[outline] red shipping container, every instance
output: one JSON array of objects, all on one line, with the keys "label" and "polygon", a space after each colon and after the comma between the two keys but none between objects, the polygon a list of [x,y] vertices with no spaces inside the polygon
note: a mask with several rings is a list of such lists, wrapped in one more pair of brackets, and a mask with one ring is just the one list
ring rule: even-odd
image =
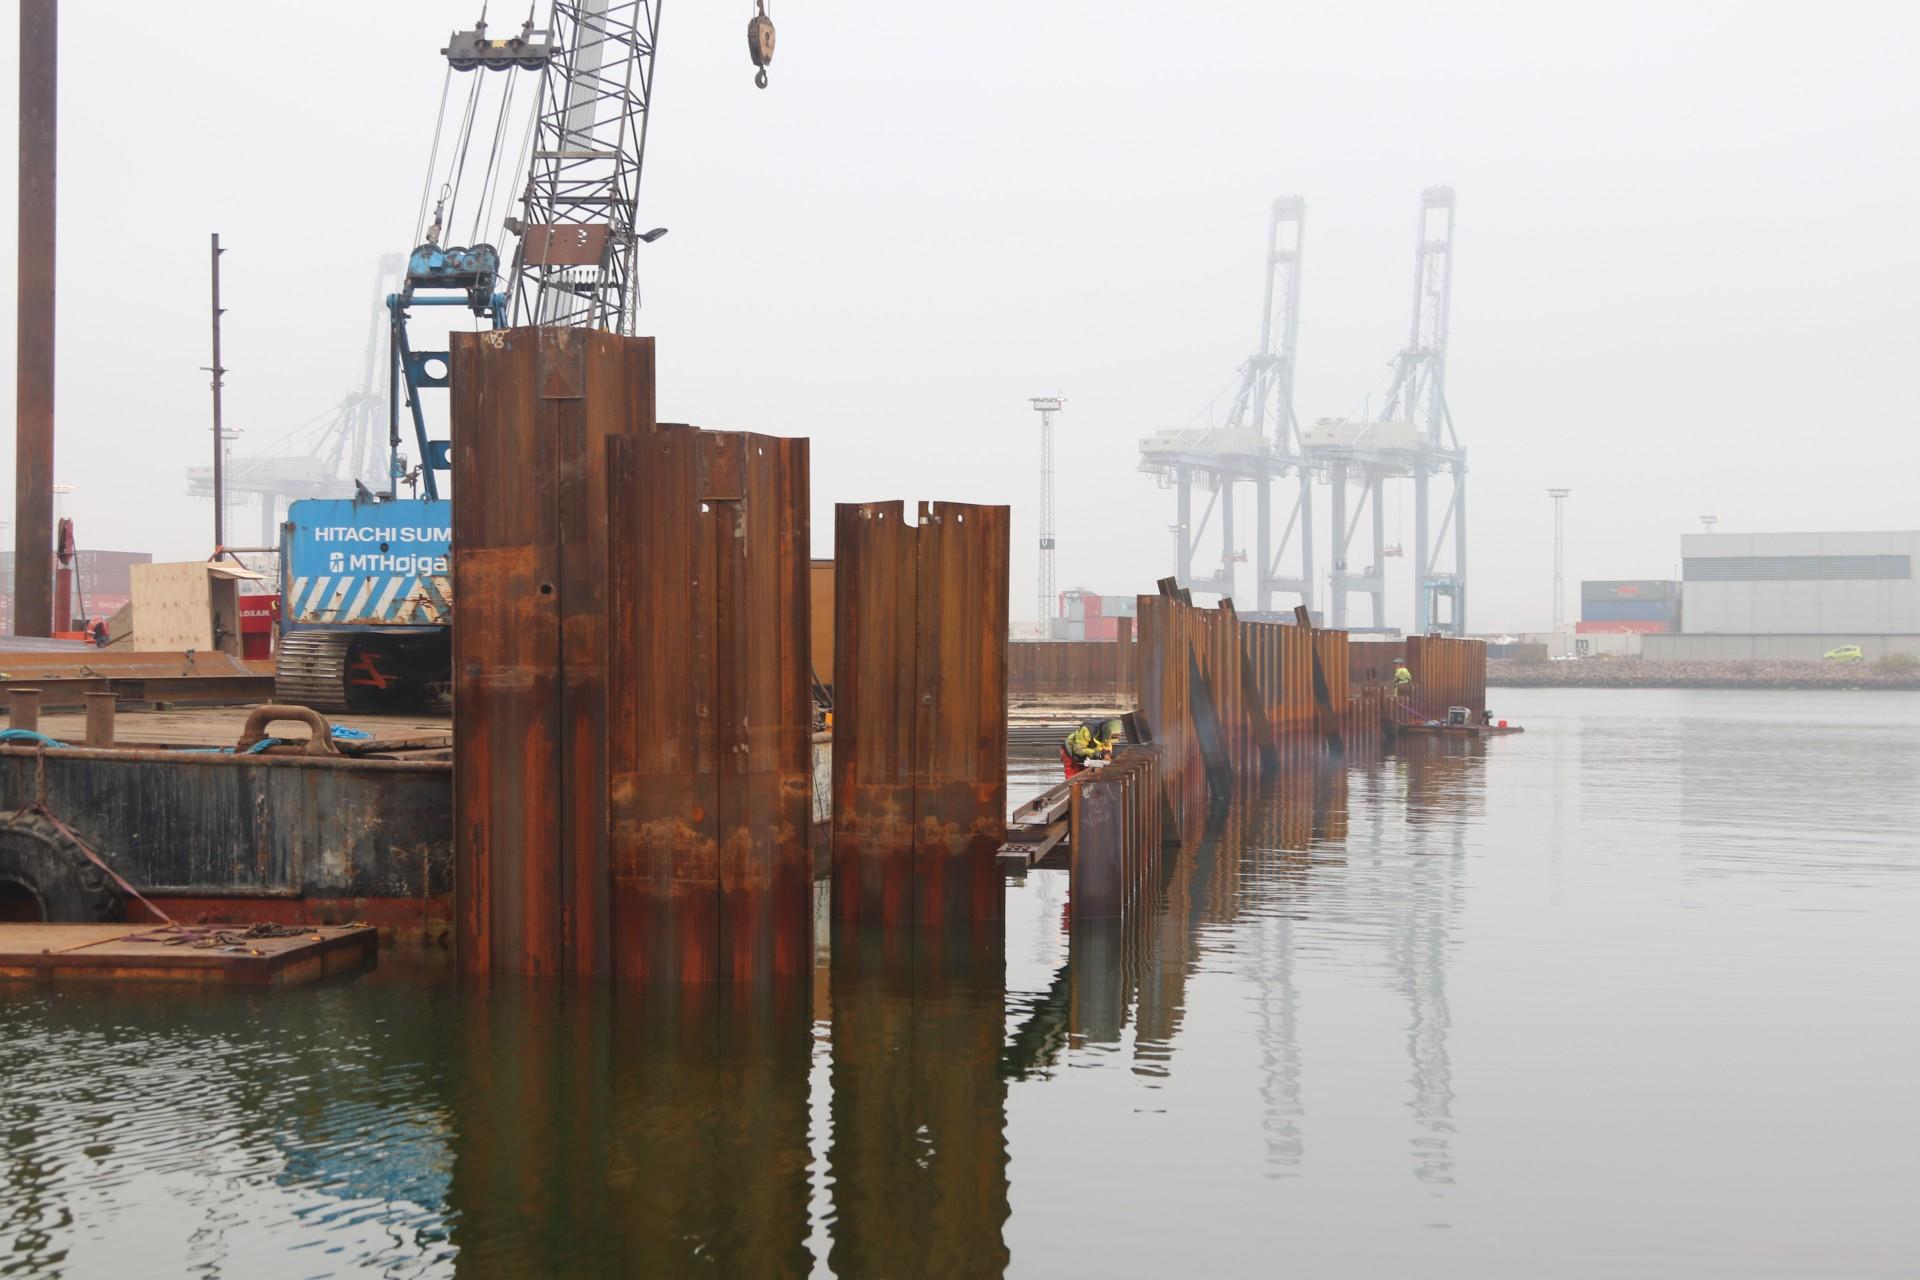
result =
[{"label": "red shipping container", "polygon": [[1671,632],[1671,623],[1667,621],[1633,620],[1618,620],[1596,621],[1581,620],[1574,625],[1576,634],[1663,634]]}]

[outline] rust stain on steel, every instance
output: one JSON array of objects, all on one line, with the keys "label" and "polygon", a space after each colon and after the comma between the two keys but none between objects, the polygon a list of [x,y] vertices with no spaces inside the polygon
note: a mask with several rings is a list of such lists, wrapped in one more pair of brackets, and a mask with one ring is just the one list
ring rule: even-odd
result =
[{"label": "rust stain on steel", "polygon": [[913,904],[915,688],[910,676],[917,615],[917,569],[914,533],[905,520],[903,502],[835,505],[835,738],[832,762],[832,891],[835,916],[841,920],[877,922],[910,920]]},{"label": "rust stain on steel", "polygon": [[18,172],[18,276],[17,280],[15,563],[12,629],[16,636],[51,636],[53,620],[53,490],[54,472],[57,69],[57,0],[23,0],[20,6]]},{"label": "rust stain on steel", "polygon": [[1160,765],[1162,748],[1155,745],[1128,747],[1117,753],[1112,764],[1080,775],[1074,780],[1070,806],[1070,911],[1073,924],[1128,916],[1147,901],[1163,838]]},{"label": "rust stain on steel", "polygon": [[609,738],[610,812],[610,931],[615,940],[611,971],[620,978],[680,977],[692,983],[718,975],[718,736],[715,718],[712,588],[714,551],[711,522],[698,521],[700,460],[689,430],[665,427],[650,438],[609,442],[610,588],[618,621],[612,633]]},{"label": "rust stain on steel", "polygon": [[955,923],[1000,919],[1004,891],[995,856],[1005,837],[1006,791],[1007,588],[1009,569],[1009,508],[922,501],[916,530],[917,558],[915,673],[915,919]]},{"label": "rust stain on steel", "polygon": [[811,970],[811,778],[808,568],[808,442],[671,426],[642,439],[610,441],[611,589],[613,604],[609,739],[613,971],[619,977],[691,983],[801,975]]},{"label": "rust stain on steel", "polygon": [[604,973],[608,965],[605,741],[607,636],[606,440],[653,429],[653,340],[574,330],[518,329],[452,336],[452,422],[454,439],[453,574],[461,611],[454,632],[457,914],[462,969],[547,975]]},{"label": "rust stain on steel", "polygon": [[921,503],[918,526],[906,524],[903,503],[841,504],[836,508],[836,590],[833,887],[835,917],[845,923],[966,922],[998,920],[1003,909],[995,858],[1005,830],[1007,508],[947,503]]}]

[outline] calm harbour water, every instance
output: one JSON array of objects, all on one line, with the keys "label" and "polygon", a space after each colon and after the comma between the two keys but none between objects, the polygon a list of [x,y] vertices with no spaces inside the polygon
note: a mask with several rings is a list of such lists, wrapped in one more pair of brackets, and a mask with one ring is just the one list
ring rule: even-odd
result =
[{"label": "calm harbour water", "polygon": [[[1154,917],[1069,959],[1064,873],[1036,872],[1008,893],[1004,943],[915,956],[870,946],[822,957],[813,990],[787,998],[699,992],[670,1008],[600,991],[479,993],[386,968],[374,975],[271,997],[0,989],[0,1275],[977,1275],[1864,1276],[1920,1275],[1920,695],[1493,690],[1495,713],[1528,725],[1527,735],[1289,779],[1212,843],[1171,863]],[[1054,765],[1034,757],[1016,767],[1016,793],[1051,778]]]}]

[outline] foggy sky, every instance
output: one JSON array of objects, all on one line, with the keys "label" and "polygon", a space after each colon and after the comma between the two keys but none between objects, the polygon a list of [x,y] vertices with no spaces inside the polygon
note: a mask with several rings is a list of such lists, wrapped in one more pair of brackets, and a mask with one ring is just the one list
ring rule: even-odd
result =
[{"label": "foggy sky", "polygon": [[[812,437],[814,547],[827,554],[834,501],[936,498],[1013,504],[1012,616],[1033,617],[1038,425],[1026,397],[1062,393],[1059,585],[1131,594],[1171,571],[1173,496],[1136,471],[1138,437],[1219,413],[1258,331],[1267,204],[1280,194],[1308,201],[1296,409],[1303,421],[1375,407],[1409,317],[1415,212],[1422,187],[1446,182],[1459,193],[1448,398],[1470,461],[1471,626],[1477,631],[1542,628],[1550,612],[1551,485],[1568,485],[1569,617],[1580,577],[1673,576],[1681,535],[1715,512],[1723,530],[1920,527],[1920,393],[1909,369],[1920,328],[1920,89],[1911,67],[1920,18],[1913,6],[1408,4],[1134,3],[780,3],[771,88],[755,90],[743,43],[746,1],[669,0],[664,16],[640,222],[671,234],[641,251],[642,331],[659,336],[661,418]],[[118,4],[62,6],[58,471],[83,544],[195,559],[210,551],[210,505],[184,497],[184,467],[207,456],[206,235],[226,244],[228,413],[243,452],[324,411],[358,383],[375,260],[409,247],[451,29],[471,26],[478,0],[177,6],[151,21]],[[1412,542],[1410,491],[1388,507],[1387,540]],[[0,234],[13,238],[13,165],[0,172]],[[1409,620],[1405,581],[1394,580],[1389,620]],[[16,66],[0,66],[12,137]],[[12,450],[0,462],[10,509]]]}]

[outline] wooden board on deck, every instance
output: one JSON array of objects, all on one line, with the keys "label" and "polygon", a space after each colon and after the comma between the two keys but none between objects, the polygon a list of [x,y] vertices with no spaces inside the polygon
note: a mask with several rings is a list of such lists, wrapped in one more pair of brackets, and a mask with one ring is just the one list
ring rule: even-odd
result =
[{"label": "wooden board on deck", "polygon": [[[164,925],[0,923],[0,981],[74,982],[171,982],[217,986],[286,987],[371,967],[377,957],[377,931],[370,926],[316,927],[290,937],[248,939],[207,947],[163,943]],[[235,924],[220,931],[235,935],[244,932],[245,926]],[[196,932],[211,934],[213,926]]]}]

